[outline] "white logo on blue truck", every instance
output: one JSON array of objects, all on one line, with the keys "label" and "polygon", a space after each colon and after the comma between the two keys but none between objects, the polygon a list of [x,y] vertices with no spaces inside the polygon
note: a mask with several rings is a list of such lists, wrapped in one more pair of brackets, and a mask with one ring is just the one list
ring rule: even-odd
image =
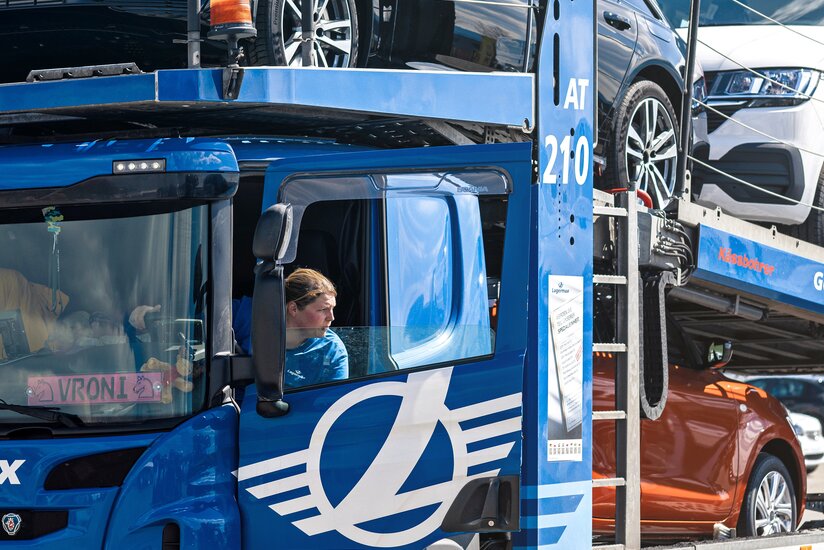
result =
[{"label": "white logo on blue truck", "polygon": [[[521,431],[521,414],[502,420],[496,418],[485,423],[473,422],[471,429],[462,429],[459,423],[482,418],[492,414],[521,407],[521,395],[516,393],[454,409],[447,408],[445,402],[452,373],[451,367],[433,371],[409,374],[406,382],[396,381],[379,382],[363,386],[341,397],[321,417],[313,431],[307,449],[241,467],[236,474],[240,482],[306,464],[306,470],[277,480],[247,487],[247,491],[258,499],[287,495],[269,507],[282,517],[317,508],[317,514],[292,521],[293,525],[309,536],[335,531],[357,543],[377,547],[393,547],[414,543],[438,529],[455,497],[463,486],[472,479],[497,475],[501,469],[493,464],[507,457],[515,444],[511,441],[482,448],[482,441]],[[320,462],[325,440],[335,422],[350,408],[368,399],[385,396],[401,397],[401,403],[391,431],[367,469],[346,496],[334,506],[328,498],[321,479]],[[402,488],[421,458],[438,424],[444,428],[451,444],[453,467],[449,481],[402,492]],[[433,510],[425,520],[392,532],[375,532],[363,527],[366,522],[420,509],[431,506]],[[309,495],[288,497],[290,491],[308,487]],[[469,468],[489,463],[489,467],[468,475]],[[480,448],[469,452],[469,445]]]},{"label": "white logo on blue truck", "polygon": [[12,485],[19,485],[20,481],[16,472],[25,461],[26,460],[19,459],[11,462],[11,463],[7,460],[0,460],[0,485],[8,482]]}]

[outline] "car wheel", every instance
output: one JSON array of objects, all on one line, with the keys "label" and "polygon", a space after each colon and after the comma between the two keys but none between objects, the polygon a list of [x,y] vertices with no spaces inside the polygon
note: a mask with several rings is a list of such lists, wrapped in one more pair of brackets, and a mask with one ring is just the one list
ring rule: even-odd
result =
[{"label": "car wheel", "polygon": [[662,88],[653,82],[643,80],[634,83],[627,90],[615,111],[612,142],[607,153],[607,181],[611,187],[627,187],[631,184],[650,195],[655,208],[665,208],[673,197],[676,180],[678,129],[677,119],[671,103]]},{"label": "car wheel", "polygon": [[[261,0],[257,11],[256,24],[258,35],[250,52],[250,63],[255,65],[302,66],[303,60],[301,44],[301,12],[302,0]],[[358,36],[356,0],[305,0],[314,2],[315,25],[316,29],[312,65],[324,67],[352,67],[356,64]]]},{"label": "car wheel", "polygon": [[[799,225],[787,226],[787,230],[790,235],[804,241],[820,245],[824,245],[824,211],[812,208],[805,222]],[[824,167],[818,177],[817,187],[813,198],[812,205],[819,208],[824,208]]]},{"label": "car wheel", "polygon": [[815,466],[808,466],[807,465],[806,470],[808,474],[815,472],[818,467],[818,465],[813,465]]},{"label": "car wheel", "polygon": [[793,531],[796,526],[796,505],[795,494],[791,479],[785,466],[777,457],[762,452],[757,458],[747,485],[738,525],[738,536],[760,536]]}]

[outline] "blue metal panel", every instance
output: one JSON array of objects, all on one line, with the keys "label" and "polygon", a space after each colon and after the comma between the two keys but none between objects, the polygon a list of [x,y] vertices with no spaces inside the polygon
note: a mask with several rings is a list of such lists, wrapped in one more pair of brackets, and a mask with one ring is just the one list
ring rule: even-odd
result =
[{"label": "blue metal panel", "polygon": [[45,480],[53,468],[73,458],[123,449],[150,446],[156,438],[155,434],[97,438],[68,438],[41,440],[9,440],[0,442],[0,456],[11,464],[20,460],[25,461],[15,469],[15,479],[5,479],[0,485],[0,506],[5,513],[23,510],[69,510],[68,528],[52,534],[37,541],[36,548],[63,550],[70,548],[101,548],[104,542],[107,523],[119,491],[118,487],[110,488],[47,491],[43,489]]},{"label": "blue metal panel", "polygon": [[111,140],[76,143],[60,143],[29,146],[12,146],[0,147],[0,164],[3,168],[0,178],[0,191],[11,189],[65,187],[96,176],[111,175],[113,171],[113,161],[166,158],[166,172],[206,171],[211,172],[238,172],[238,164],[230,145],[220,140],[195,138],[164,138],[151,140]]},{"label": "blue metal panel", "polygon": [[[182,548],[239,548],[239,515],[234,495],[235,483],[231,473],[237,466],[234,448],[237,436],[237,413],[233,407],[220,407],[201,414],[166,434],[121,435],[114,437],[60,438],[36,440],[12,440],[0,442],[0,456],[10,464],[21,461],[14,470],[14,478],[4,478],[0,486],[0,506],[5,513],[22,510],[69,511],[68,527],[33,541],[20,542],[27,547],[60,550],[71,548],[160,548],[162,529],[168,521],[180,524]],[[123,449],[148,447],[120,487],[47,491],[43,483],[54,468],[74,458]]]},{"label": "blue metal panel", "polygon": [[[469,121],[516,126],[533,125],[533,77],[527,74],[507,73],[468,73],[359,69],[326,69],[272,67],[246,69],[238,100],[228,101],[222,100],[222,71],[199,69],[161,70],[151,74],[0,85],[0,114],[28,111],[46,112],[51,109],[87,106],[125,106],[138,103],[168,103],[184,109],[199,103],[220,103],[237,105],[264,104],[305,107],[397,116]],[[482,89],[487,97],[502,98],[498,101],[466,101]]]},{"label": "blue metal panel", "polygon": [[706,226],[700,226],[699,246],[697,268],[692,277],[705,280],[817,313],[824,313],[824,266],[821,262],[796,255]]},{"label": "blue metal panel", "polygon": [[[359,69],[314,69],[276,67],[272,68],[246,68],[239,96],[235,103],[262,103],[335,109],[357,112],[440,119],[472,121],[520,126],[527,120],[532,121],[533,80],[531,75],[510,73],[468,73]],[[182,102],[221,101],[222,80],[221,71],[181,70],[179,71],[158,71],[158,100]],[[483,90],[487,97],[507,98],[501,101],[465,101],[476,94],[477,90]]]},{"label": "blue metal panel", "polygon": [[[591,544],[591,480],[575,482],[556,483],[526,488],[521,497],[526,506],[522,511],[523,520],[522,528],[537,540],[537,547],[545,547],[555,545],[560,548],[576,547],[589,548]],[[564,544],[559,544],[563,538]]]},{"label": "blue metal panel", "polygon": [[224,139],[231,147],[239,162],[248,161],[273,161],[287,158],[338,153],[347,153],[371,150],[372,148],[360,146],[338,143],[331,139],[293,138],[271,137],[233,137]]},{"label": "blue metal panel", "polygon": [[[516,548],[540,548],[581,549],[591,547],[591,461],[592,444],[591,419],[592,397],[592,159],[594,104],[594,3],[561,0],[548,8],[539,53],[538,96],[539,184],[533,187],[533,224],[538,230],[532,241],[532,257],[530,262],[529,333],[530,344],[524,389],[524,481],[522,508],[526,527],[513,538]],[[548,455],[549,440],[559,431],[556,418],[561,417],[562,397],[559,393],[558,361],[553,350],[549,277],[570,276],[583,291],[580,317],[575,324],[581,343],[581,368],[571,386],[580,402],[581,424],[568,433],[571,449],[581,452],[559,460],[559,454]]]},{"label": "blue metal panel", "polygon": [[235,497],[235,480],[231,473],[237,469],[237,456],[234,450],[237,442],[237,412],[233,405],[223,405],[194,417],[170,432],[159,436],[152,446],[141,457],[125,480],[110,519],[106,536],[106,549],[117,550],[128,548],[159,548],[163,527],[173,521],[180,527],[180,548],[240,548],[240,516]]},{"label": "blue metal panel", "polygon": [[0,85],[0,114],[5,113],[43,110],[57,108],[129,103],[155,100],[155,76],[151,74],[143,74],[76,80],[8,84]]},{"label": "blue metal panel", "polygon": [[362,152],[337,155],[328,155],[299,158],[286,158],[272,163],[267,170],[263,202],[264,209],[278,202],[278,194],[282,181],[293,173],[321,172],[342,173],[352,172],[359,173],[394,171],[401,167],[411,170],[430,169],[468,168],[495,166],[503,169],[515,178],[515,174],[522,175],[522,164],[530,158],[532,144],[526,143],[420,148],[393,150],[381,150],[379,154],[375,152]]}]

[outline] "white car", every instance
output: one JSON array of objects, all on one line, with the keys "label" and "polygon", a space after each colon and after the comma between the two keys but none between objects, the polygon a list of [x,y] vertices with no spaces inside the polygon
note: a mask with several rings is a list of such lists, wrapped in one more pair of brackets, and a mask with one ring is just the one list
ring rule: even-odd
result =
[{"label": "white car", "polygon": [[[809,206],[824,207],[824,84],[820,84],[824,58],[824,3],[806,0],[722,0],[703,0],[701,6],[697,56],[704,70],[708,86],[710,166],[773,193],[765,193],[708,169],[696,169],[693,189],[697,202],[713,207],[718,206],[739,218],[792,226],[789,232],[805,240],[824,244],[824,213]],[[685,37],[689,14],[689,0],[658,0],[665,14]],[[787,25],[774,24],[770,19]]]},{"label": "white car", "polygon": [[789,417],[802,449],[804,455],[807,472],[812,472],[818,466],[824,462],[824,438],[822,435],[822,427],[820,421],[812,416],[800,413],[790,412]]}]

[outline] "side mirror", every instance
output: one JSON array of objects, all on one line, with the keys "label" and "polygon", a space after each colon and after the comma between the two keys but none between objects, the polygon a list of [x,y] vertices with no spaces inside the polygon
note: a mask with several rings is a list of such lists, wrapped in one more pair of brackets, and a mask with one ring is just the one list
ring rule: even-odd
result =
[{"label": "side mirror", "polygon": [[258,402],[256,407],[258,414],[267,418],[285,415],[290,408],[283,400],[283,388],[285,357],[285,302],[283,269],[279,262],[283,255],[291,237],[292,223],[292,207],[287,204],[276,204],[264,211],[257,225],[253,241],[253,252],[259,261],[255,269],[255,283],[252,304],[252,363],[254,368]]},{"label": "side mirror", "polygon": [[732,358],[733,353],[732,346],[732,342],[728,341],[721,343],[713,343],[709,345],[708,350],[706,366],[713,370],[717,370],[726,366]]},{"label": "side mirror", "polygon": [[290,204],[282,204],[278,203],[271,206],[263,212],[257,224],[253,240],[253,253],[255,257],[264,262],[271,260],[277,262],[283,257],[291,237],[293,219],[292,208]]}]

